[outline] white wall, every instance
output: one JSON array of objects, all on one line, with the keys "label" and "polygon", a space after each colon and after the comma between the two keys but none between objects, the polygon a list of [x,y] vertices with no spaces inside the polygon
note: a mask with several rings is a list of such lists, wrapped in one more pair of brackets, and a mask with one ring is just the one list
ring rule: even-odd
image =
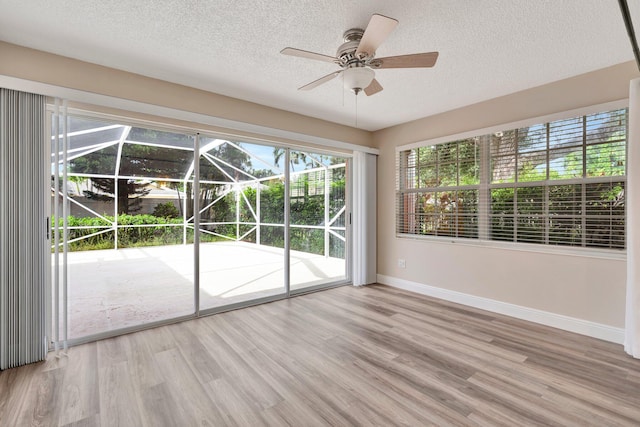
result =
[{"label": "white wall", "polygon": [[[378,169],[378,277],[380,282],[408,287],[414,290],[495,310],[615,341],[621,341],[624,324],[625,272],[626,262],[622,259],[537,252],[518,244],[518,250],[454,243],[438,243],[424,239],[397,238],[395,234],[395,158],[395,147],[407,144],[557,113],[628,98],[629,81],[638,73],[633,61],[623,64],[416,121],[376,132],[373,139],[380,150]],[[406,268],[398,268],[398,259],[406,259]]]}]

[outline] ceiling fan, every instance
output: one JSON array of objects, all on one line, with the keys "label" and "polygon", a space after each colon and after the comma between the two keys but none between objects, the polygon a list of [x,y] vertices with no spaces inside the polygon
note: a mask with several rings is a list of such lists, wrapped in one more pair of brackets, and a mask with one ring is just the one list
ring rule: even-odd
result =
[{"label": "ceiling fan", "polygon": [[338,49],[335,57],[317,53],[289,47],[282,49],[281,54],[334,63],[343,69],[329,74],[299,88],[299,90],[310,90],[342,74],[345,89],[353,91],[356,95],[362,91],[368,96],[374,95],[384,89],[375,78],[374,69],[395,68],[428,68],[434,66],[438,57],[438,52],[420,53],[379,58],[375,58],[376,50],[389,35],[398,23],[395,19],[378,14],[373,14],[365,30],[354,28],[345,31],[343,35],[344,42]]}]

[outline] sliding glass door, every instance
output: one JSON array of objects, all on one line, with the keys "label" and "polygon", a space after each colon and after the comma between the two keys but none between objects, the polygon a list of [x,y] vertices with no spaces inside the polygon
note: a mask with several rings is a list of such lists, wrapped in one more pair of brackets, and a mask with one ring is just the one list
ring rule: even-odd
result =
[{"label": "sliding glass door", "polygon": [[284,270],[284,194],[283,173],[273,160],[274,147],[210,137],[200,137],[199,188],[199,208],[200,309],[204,310],[243,304],[285,295],[286,285]]},{"label": "sliding glass door", "polygon": [[345,220],[347,208],[346,184],[347,172],[347,162],[345,158],[317,153],[292,150],[289,155],[290,239],[290,286],[292,291],[311,288],[346,280],[346,241],[347,237]]},{"label": "sliding glass door", "polygon": [[54,269],[53,289],[57,297],[58,314],[63,320],[54,319],[60,339],[76,339],[192,314],[194,310],[193,249],[184,246],[184,178],[193,158],[193,138],[187,135],[139,128],[92,118],[70,116],[59,124],[60,134],[52,136],[52,199],[55,239],[53,247]]},{"label": "sliding glass door", "polygon": [[286,297],[290,294],[346,282],[348,190],[347,159],[339,156],[294,150],[265,143],[158,129],[81,114],[62,115],[57,109],[52,125],[51,188],[53,227],[52,253],[54,270],[52,282],[54,341],[86,341],[169,321]]}]

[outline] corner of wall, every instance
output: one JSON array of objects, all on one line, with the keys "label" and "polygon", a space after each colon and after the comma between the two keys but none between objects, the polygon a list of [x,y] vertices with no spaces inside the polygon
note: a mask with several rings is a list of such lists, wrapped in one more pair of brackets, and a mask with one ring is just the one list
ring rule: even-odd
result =
[{"label": "corner of wall", "polygon": [[619,344],[624,344],[624,329],[576,318],[499,301],[475,296],[389,276],[378,274],[378,283],[436,298],[476,308],[528,321]]}]

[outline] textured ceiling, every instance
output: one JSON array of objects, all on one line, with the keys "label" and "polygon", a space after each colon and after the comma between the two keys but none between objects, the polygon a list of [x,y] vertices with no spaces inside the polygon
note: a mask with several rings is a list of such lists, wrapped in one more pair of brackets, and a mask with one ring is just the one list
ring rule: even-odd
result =
[{"label": "textured ceiling", "polygon": [[[110,0],[0,0],[0,40],[199,88],[351,126],[375,130],[634,59],[617,0],[426,0],[422,1],[295,0]],[[375,72],[385,91],[371,97],[344,92],[339,78],[308,92],[298,92],[297,88],[338,68],[332,64],[279,55],[279,50],[288,46],[333,55],[341,43],[343,31],[354,26],[364,28],[373,12],[399,19],[399,25],[377,52],[378,57],[438,50],[441,54],[434,69],[388,69]],[[640,34],[640,0],[629,0],[636,31]]]}]

